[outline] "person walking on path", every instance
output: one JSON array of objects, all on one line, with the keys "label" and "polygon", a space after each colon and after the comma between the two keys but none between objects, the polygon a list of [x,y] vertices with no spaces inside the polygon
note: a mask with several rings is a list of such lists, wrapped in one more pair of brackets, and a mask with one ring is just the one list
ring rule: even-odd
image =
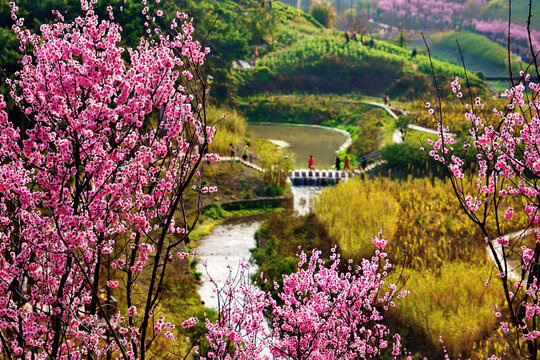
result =
[{"label": "person walking on path", "polygon": [[348,42],[349,44],[349,35],[347,31],[345,31],[344,36],[347,44]]},{"label": "person walking on path", "polygon": [[365,157],[362,157],[361,160],[361,165],[363,170],[365,170],[367,166],[367,161]]},{"label": "person walking on path", "polygon": [[310,155],[308,166],[309,169],[311,170],[315,170],[314,161],[313,155]]},{"label": "person walking on path", "polygon": [[231,143],[229,144],[230,156],[233,160],[235,156],[235,148],[233,144]]},{"label": "person walking on path", "polygon": [[338,172],[341,168],[341,160],[338,155],[336,155],[335,162],[335,167]]},{"label": "person walking on path", "polygon": [[385,96],[384,94],[383,100],[385,105],[390,106],[390,98],[388,94],[386,94]]},{"label": "person walking on path", "polygon": [[344,160],[344,169],[348,171],[349,169],[350,171],[350,164],[348,156],[346,156]]},{"label": "person walking on path", "polygon": [[248,155],[248,145],[246,144],[243,149],[242,157],[243,161],[247,161]]}]

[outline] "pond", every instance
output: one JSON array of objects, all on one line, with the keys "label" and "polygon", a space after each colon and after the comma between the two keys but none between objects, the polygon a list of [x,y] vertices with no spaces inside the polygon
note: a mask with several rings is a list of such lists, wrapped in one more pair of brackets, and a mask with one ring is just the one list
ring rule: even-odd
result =
[{"label": "pond", "polygon": [[296,157],[296,168],[307,168],[309,156],[313,154],[315,161],[315,167],[319,169],[330,169],[334,165],[336,152],[349,146],[351,142],[351,138],[347,132],[342,130],[317,126],[305,126],[293,124],[248,124],[247,129],[253,137],[264,138],[289,151]]}]

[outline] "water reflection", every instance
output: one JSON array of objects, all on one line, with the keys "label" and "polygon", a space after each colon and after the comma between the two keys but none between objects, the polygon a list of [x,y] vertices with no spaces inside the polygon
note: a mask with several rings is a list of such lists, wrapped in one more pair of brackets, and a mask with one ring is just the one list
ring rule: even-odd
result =
[{"label": "water reflection", "polygon": [[334,163],[336,151],[344,149],[350,145],[352,141],[347,131],[329,128],[310,126],[304,126],[281,124],[248,124],[247,130],[255,137],[269,139],[274,143],[289,144],[287,150],[296,155],[296,167],[307,168],[309,156],[313,155],[315,159],[315,167],[321,169],[330,169]]},{"label": "water reflection", "polygon": [[299,187],[293,186],[292,191],[294,204],[294,208],[295,212],[299,215],[305,215],[312,210],[312,201],[314,197],[320,193],[323,188],[321,187]]},{"label": "water reflection", "polygon": [[[256,243],[254,237],[255,232],[262,223],[263,219],[259,216],[257,217],[246,217],[232,220],[216,227],[212,230],[210,235],[201,240],[197,252],[201,261],[197,266],[197,271],[202,272],[202,284],[199,289],[199,293],[206,306],[216,308],[218,304],[214,285],[210,283],[209,274],[219,287],[223,285],[231,272],[236,273],[239,267],[241,260],[251,258],[250,249],[255,247]],[[250,268],[250,273],[255,273],[256,267],[252,264]],[[206,261],[207,267],[205,270],[202,262]]]}]

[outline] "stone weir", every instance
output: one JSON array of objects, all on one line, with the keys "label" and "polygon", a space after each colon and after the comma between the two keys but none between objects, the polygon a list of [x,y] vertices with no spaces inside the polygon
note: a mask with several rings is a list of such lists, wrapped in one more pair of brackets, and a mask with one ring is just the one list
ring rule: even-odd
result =
[{"label": "stone weir", "polygon": [[336,184],[340,181],[344,181],[349,179],[355,175],[353,172],[342,171],[328,170],[305,170],[293,170],[289,178],[293,186],[331,186]]}]

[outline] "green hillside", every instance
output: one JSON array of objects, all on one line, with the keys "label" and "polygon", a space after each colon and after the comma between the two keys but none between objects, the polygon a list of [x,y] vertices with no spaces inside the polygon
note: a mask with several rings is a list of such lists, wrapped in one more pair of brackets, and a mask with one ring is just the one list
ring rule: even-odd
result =
[{"label": "green hillside", "polygon": [[[482,7],[482,19],[502,19],[507,20],[508,18],[509,2],[506,0],[491,0]],[[526,24],[529,11],[529,0],[522,0],[520,1],[514,1],[511,3],[512,7],[512,22],[519,24]],[[532,14],[540,14],[540,1],[532,1],[531,6]],[[531,27],[534,29],[540,30],[540,22],[537,15],[535,20],[531,20]]]},{"label": "green hillside", "polygon": [[[256,61],[253,69],[236,71],[240,78],[240,95],[244,96],[259,92],[305,92],[338,93],[359,92],[376,97],[386,92],[395,98],[412,99],[428,91],[432,82],[431,67],[428,57],[423,53],[411,58],[411,51],[382,40],[373,39],[373,46],[363,44],[358,36],[356,41],[352,40],[346,43],[342,32],[321,28],[301,15],[301,13],[286,5],[278,3],[272,11],[278,14],[285,12],[289,14],[286,22],[280,21],[277,25],[274,41],[261,55]],[[464,77],[462,66],[434,59],[433,64],[435,72],[441,79],[441,84],[445,85],[456,76]],[[479,92],[485,91],[485,86],[476,74],[469,74],[472,85]],[[371,37],[365,37],[363,41],[370,41]]]},{"label": "green hillside", "polygon": [[[454,64],[461,65],[461,60],[456,40],[458,40],[466,66],[469,70],[482,71],[488,75],[499,75],[508,73],[508,65],[505,60],[507,59],[508,55],[507,49],[503,46],[479,34],[467,32],[452,32],[436,33],[431,35],[431,46],[436,56],[443,57],[448,61]],[[518,58],[514,57],[512,60],[516,63],[516,71]]]}]

